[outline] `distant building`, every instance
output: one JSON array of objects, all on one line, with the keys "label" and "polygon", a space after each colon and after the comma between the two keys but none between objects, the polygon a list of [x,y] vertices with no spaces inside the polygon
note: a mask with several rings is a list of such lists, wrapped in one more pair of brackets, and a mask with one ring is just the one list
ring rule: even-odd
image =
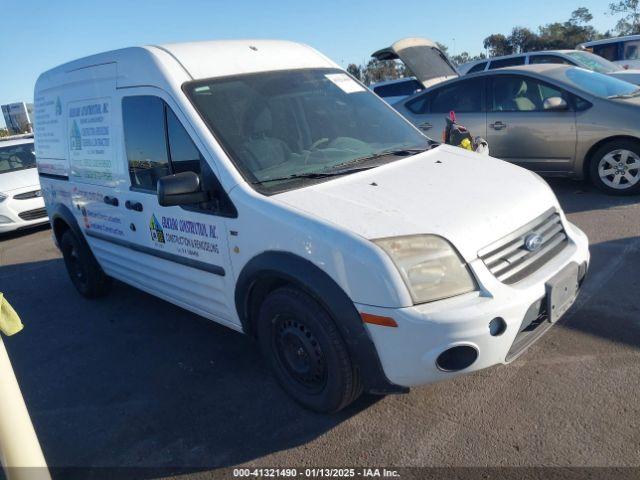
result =
[{"label": "distant building", "polygon": [[10,134],[30,133],[33,132],[33,103],[17,102],[18,103],[7,104],[0,107],[2,111],[7,128]]}]

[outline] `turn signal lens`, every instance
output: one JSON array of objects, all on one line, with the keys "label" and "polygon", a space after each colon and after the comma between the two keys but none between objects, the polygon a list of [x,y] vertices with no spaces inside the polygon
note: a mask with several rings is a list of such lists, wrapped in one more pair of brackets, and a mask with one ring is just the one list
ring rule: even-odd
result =
[{"label": "turn signal lens", "polygon": [[364,323],[367,323],[381,326],[392,327],[398,327],[397,323],[393,318],[365,313],[360,313],[361,317]]}]

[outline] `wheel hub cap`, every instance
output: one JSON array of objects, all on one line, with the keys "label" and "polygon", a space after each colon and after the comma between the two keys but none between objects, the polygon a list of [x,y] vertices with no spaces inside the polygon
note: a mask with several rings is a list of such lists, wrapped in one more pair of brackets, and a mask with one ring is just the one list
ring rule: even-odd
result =
[{"label": "wheel hub cap", "polygon": [[622,190],[630,188],[636,185],[640,180],[640,157],[635,152],[624,149],[620,149],[609,152],[601,159],[598,166],[598,173],[601,181],[606,185],[612,188]]}]

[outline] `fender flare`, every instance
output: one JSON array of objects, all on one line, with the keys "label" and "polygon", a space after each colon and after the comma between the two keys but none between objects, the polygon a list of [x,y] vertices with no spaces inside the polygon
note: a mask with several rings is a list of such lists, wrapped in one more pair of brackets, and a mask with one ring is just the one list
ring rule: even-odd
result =
[{"label": "fender flare", "polygon": [[288,252],[268,251],[257,255],[246,264],[238,277],[235,292],[236,308],[246,334],[255,335],[254,323],[255,317],[252,313],[254,287],[265,281],[275,281],[279,283],[293,284],[310,295],[328,311],[335,323],[361,376],[364,388],[367,392],[380,394],[393,393],[407,393],[408,388],[393,384],[386,378],[375,346],[353,302],[340,286],[325,272],[310,261]]}]

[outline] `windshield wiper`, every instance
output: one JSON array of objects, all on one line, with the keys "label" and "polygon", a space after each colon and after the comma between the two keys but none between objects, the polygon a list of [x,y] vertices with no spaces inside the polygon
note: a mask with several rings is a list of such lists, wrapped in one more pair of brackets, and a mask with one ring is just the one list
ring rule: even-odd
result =
[{"label": "windshield wiper", "polygon": [[366,167],[352,168],[333,170],[322,172],[311,172],[298,174],[255,181],[251,184],[261,184],[279,181],[283,181],[297,179],[318,179],[330,177],[340,176],[367,170],[375,167],[372,166],[368,166]]},{"label": "windshield wiper", "polygon": [[[389,156],[409,156],[424,152],[432,148],[431,145],[429,147],[421,148],[402,148],[385,150],[374,154],[356,158],[347,162],[340,164],[334,166],[333,169],[342,168],[346,166],[356,164],[367,161],[381,158]],[[368,168],[374,168],[372,166]]]},{"label": "windshield wiper", "polygon": [[607,98],[612,99],[618,99],[631,98],[635,97],[640,96],[640,89],[638,89],[628,94],[622,94],[610,96]]}]

